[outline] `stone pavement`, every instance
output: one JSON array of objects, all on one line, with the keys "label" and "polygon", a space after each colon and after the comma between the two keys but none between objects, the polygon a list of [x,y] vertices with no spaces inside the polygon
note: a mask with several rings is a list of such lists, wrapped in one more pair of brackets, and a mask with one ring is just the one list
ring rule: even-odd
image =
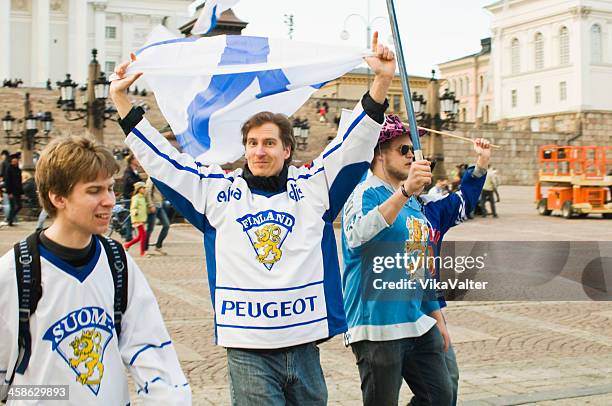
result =
[{"label": "stone pavement", "polygon": [[[612,405],[612,303],[606,302],[450,302],[446,313],[460,368],[460,405],[466,405]],[[203,244],[197,231],[188,225],[173,225],[165,246],[169,256],[137,259],[155,293],[193,392],[195,405],[229,405],[225,351],[213,344],[213,316],[203,258]],[[532,203],[533,189],[524,187],[504,187],[501,191],[502,202],[498,206],[500,218],[476,219],[461,225],[449,234],[449,239],[473,239],[524,240],[612,240],[612,221],[596,219],[569,220],[538,216]],[[337,337],[321,345],[321,357],[329,392],[329,405],[361,405],[361,398],[358,373],[351,350],[344,347],[341,338]],[[6,252],[14,242],[32,230],[34,223],[26,223],[14,228],[0,230],[0,252]],[[400,397],[401,405],[410,399],[410,390],[404,384]]]}]

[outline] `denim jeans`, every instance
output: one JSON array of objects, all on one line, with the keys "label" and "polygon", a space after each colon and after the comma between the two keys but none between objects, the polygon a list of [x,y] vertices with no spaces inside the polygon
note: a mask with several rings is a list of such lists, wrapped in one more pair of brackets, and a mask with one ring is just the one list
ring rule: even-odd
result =
[{"label": "denim jeans", "polygon": [[283,405],[308,406],[327,405],[327,389],[320,363],[319,350],[315,343],[309,343],[282,350],[251,350],[231,348],[227,348],[228,369],[232,406],[279,406]]},{"label": "denim jeans", "polygon": [[149,213],[147,217],[147,226],[146,231],[147,235],[146,240],[146,244],[147,248],[150,245],[149,242],[150,237],[155,227],[156,219],[159,219],[161,224],[162,228],[158,236],[156,244],[156,248],[162,248],[163,241],[167,237],[170,225],[168,217],[166,212],[164,208],[160,206],[156,208],[156,213]]},{"label": "denim jeans", "polygon": [[409,405],[447,406],[451,404],[452,395],[451,382],[445,361],[443,349],[443,340],[438,328],[434,326],[426,333],[419,337],[385,341],[360,341],[350,345],[355,356],[361,379],[361,387],[364,406],[394,406],[398,404],[399,393],[403,378],[409,386],[414,395]]},{"label": "denim jeans", "polygon": [[451,382],[452,396],[452,401],[451,405],[456,406],[457,403],[458,391],[459,371],[456,359],[456,355],[453,348],[452,343],[451,343],[448,350],[445,354],[445,361]]}]

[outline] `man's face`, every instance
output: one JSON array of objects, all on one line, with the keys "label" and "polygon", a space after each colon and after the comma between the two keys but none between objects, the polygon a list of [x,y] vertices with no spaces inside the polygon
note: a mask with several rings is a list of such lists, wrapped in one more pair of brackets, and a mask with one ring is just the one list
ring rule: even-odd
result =
[{"label": "man's face", "polygon": [[[384,162],[384,168],[387,175],[388,176],[396,180],[405,180],[408,176],[411,164],[412,164],[414,156],[412,149],[412,144],[408,135],[402,135],[391,140],[388,147],[382,151]],[[407,152],[404,154],[401,152]]]},{"label": "man's face", "polygon": [[96,180],[89,182],[80,181],[76,183],[72,191],[67,197],[55,196],[51,196],[51,200],[58,209],[57,214],[58,220],[66,222],[74,229],[84,234],[102,234],[106,232],[110,222],[112,209],[115,203],[115,195],[113,190],[114,180],[112,177],[99,176]]},{"label": "man's face", "polygon": [[18,158],[12,158],[10,162],[11,165],[15,167],[17,167],[19,163],[19,162]]},{"label": "man's face", "polygon": [[281,171],[285,161],[290,155],[290,146],[284,147],[280,137],[280,129],[275,123],[266,123],[258,127],[253,128],[248,132],[245,147],[245,155],[248,167],[255,176],[277,176]]},{"label": "man's face", "polygon": [[442,189],[446,189],[448,186],[448,180],[444,179],[445,180],[438,180],[438,187]]}]

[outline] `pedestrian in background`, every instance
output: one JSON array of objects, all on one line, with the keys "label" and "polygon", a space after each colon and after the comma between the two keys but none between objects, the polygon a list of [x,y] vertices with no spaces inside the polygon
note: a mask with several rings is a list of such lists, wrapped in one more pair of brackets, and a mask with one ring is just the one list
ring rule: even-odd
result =
[{"label": "pedestrian in background", "polygon": [[13,226],[18,213],[22,207],[23,186],[22,181],[22,172],[19,166],[19,158],[17,154],[10,155],[10,163],[5,172],[5,183],[6,193],[8,194],[9,202],[9,211],[6,223],[0,223],[3,225]]},{"label": "pedestrian in background", "polygon": [[[141,181],[139,173],[139,164],[136,158],[131,153],[127,158],[127,166],[123,175],[122,182],[122,190],[123,194],[122,197],[124,201],[124,207],[129,210],[130,207],[130,203],[134,190],[134,184]],[[125,240],[128,241],[132,240],[132,231],[133,229],[131,219],[128,219],[125,223],[122,233]]]},{"label": "pedestrian in background", "polygon": [[145,196],[145,183],[141,181],[135,183],[133,186],[134,191],[131,199],[130,210],[130,216],[132,224],[136,228],[138,233],[136,237],[124,244],[124,248],[127,250],[136,243],[140,243],[140,256],[145,256],[147,251],[146,244],[146,238],[145,223],[147,220],[147,208]]},{"label": "pedestrian in background", "polygon": [[155,226],[156,220],[159,219],[162,228],[158,236],[153,253],[161,255],[168,255],[162,248],[163,242],[169,233],[170,223],[165,209],[163,206],[164,197],[159,190],[154,184],[150,176],[145,183],[145,196],[147,203],[148,211],[147,218],[146,241],[146,247],[149,248],[149,241]]}]

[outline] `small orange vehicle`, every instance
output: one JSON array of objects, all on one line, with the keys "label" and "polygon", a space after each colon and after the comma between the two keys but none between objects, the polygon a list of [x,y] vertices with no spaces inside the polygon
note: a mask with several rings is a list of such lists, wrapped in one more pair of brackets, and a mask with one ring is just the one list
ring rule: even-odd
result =
[{"label": "small orange vehicle", "polygon": [[[538,155],[539,174],[535,189],[535,196],[538,213],[542,215],[549,215],[555,210],[560,210],[563,218],[585,217],[589,214],[600,214],[605,218],[612,219],[612,146],[569,146],[545,145],[540,147]],[[543,195],[542,187],[546,189]]]}]

